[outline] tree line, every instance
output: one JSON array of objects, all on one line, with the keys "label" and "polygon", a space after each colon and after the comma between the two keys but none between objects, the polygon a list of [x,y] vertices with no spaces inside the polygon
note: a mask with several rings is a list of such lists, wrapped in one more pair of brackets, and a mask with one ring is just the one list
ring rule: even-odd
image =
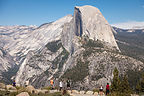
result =
[{"label": "tree line", "polygon": [[133,90],[130,86],[129,81],[128,83],[128,78],[127,74],[124,75],[120,77],[119,72],[117,68],[115,68],[113,72],[114,77],[113,78],[112,83],[111,81],[111,86],[110,90],[111,88],[111,92],[110,96],[130,96],[130,94],[134,94],[135,93],[140,94],[144,93],[144,72],[141,77],[137,83],[135,90]]}]

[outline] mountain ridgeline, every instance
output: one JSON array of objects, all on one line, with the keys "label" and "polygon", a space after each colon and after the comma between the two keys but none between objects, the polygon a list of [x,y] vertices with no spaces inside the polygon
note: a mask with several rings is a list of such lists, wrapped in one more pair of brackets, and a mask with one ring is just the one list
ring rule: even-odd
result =
[{"label": "mountain ridgeline", "polygon": [[[117,28],[112,28],[105,19],[101,12],[95,7],[86,5],[81,7],[76,6],[74,9],[74,15],[68,15],[54,22],[44,24],[39,27],[32,26],[28,28],[24,26],[21,26],[21,32],[15,30],[11,31],[4,29],[7,31],[1,31],[5,28],[0,26],[0,34],[2,43],[1,47],[5,49],[9,52],[16,64],[19,68],[17,72],[15,72],[15,77],[13,74],[11,77],[16,79],[16,83],[24,85],[25,81],[29,80],[32,85],[38,88],[50,85],[49,84],[49,81],[51,78],[64,79],[70,78],[73,83],[72,87],[77,89],[82,86],[85,89],[92,89],[97,86],[101,85],[105,86],[108,81],[110,84],[113,77],[113,71],[116,67],[119,71],[121,75],[126,74],[129,72],[138,72],[142,70],[144,66],[143,61],[143,53],[140,58],[139,55],[136,55],[137,58],[134,57],[130,50],[126,49],[128,48],[127,43],[131,45],[131,39],[126,43],[120,43],[122,42],[126,42],[126,37],[118,31],[118,33],[114,32],[115,36],[114,38],[113,31],[115,29],[117,32]],[[143,50],[143,46],[136,46],[142,50]],[[4,33],[10,33],[7,35]],[[10,69],[14,69],[11,66]],[[2,71],[5,73],[8,71]],[[14,35],[17,34],[17,37]],[[3,66],[3,63],[0,65]],[[134,46],[131,47],[134,48]]]}]

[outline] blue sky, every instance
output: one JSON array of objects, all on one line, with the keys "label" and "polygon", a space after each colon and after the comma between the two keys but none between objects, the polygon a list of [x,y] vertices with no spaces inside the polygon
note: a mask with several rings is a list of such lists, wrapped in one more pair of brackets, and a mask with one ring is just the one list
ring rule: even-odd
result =
[{"label": "blue sky", "polygon": [[102,13],[107,20],[110,24],[114,24],[124,22],[129,22],[133,21],[138,22],[144,22],[144,0],[0,0],[0,25],[41,25],[41,24],[49,22],[54,21],[68,14],[73,14],[74,8],[74,6],[91,5],[96,7],[99,8]]}]

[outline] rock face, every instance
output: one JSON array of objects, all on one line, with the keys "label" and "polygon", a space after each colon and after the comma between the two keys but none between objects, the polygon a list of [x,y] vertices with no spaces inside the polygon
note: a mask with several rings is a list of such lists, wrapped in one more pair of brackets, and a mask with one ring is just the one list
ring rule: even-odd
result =
[{"label": "rock face", "polygon": [[[8,72],[9,69],[14,68],[16,64],[15,63],[12,56],[5,50],[4,49],[0,47],[0,80],[4,81],[8,81],[6,80],[8,79],[5,73]],[[10,75],[9,74],[9,76],[10,76]]]},{"label": "rock face", "polygon": [[23,92],[17,95],[15,96],[30,96],[27,92]]},{"label": "rock face", "polygon": [[118,46],[115,40],[114,36],[112,32],[112,28],[111,27],[105,19],[104,17],[99,10],[95,7],[86,5],[86,6],[79,7],[75,7],[74,14],[73,18],[69,24],[65,24],[64,29],[63,27],[62,38],[62,42],[65,48],[71,53],[73,53],[73,51],[77,50],[81,44],[79,44],[79,38],[87,38],[97,41],[95,40],[99,40],[106,44],[109,47],[113,47],[119,50]]},{"label": "rock face", "polygon": [[7,70],[15,65],[15,63],[11,55],[10,56],[8,52],[7,52],[2,48],[0,48],[0,69],[2,72],[7,71],[9,71]]},{"label": "rock face", "polygon": [[[62,29],[64,24],[65,24],[71,21],[72,17],[73,16],[69,15],[67,16],[66,16],[50,24],[46,24],[41,26],[33,31],[33,34],[30,35],[29,40],[25,42],[25,46],[29,49],[27,50],[25,48],[23,49],[27,51],[25,52],[23,53],[25,53],[29,52],[24,60],[21,65],[16,77],[16,82],[18,83],[23,82],[24,85],[25,80],[31,77],[33,77],[33,75],[37,76],[38,75],[47,70],[49,67],[50,66],[49,63],[51,64],[51,62],[44,61],[46,62],[45,63],[40,61],[39,60],[37,64],[33,63],[34,66],[38,64],[39,66],[42,70],[37,70],[38,67],[36,68],[31,67],[31,68],[30,69],[26,66],[30,64],[28,63],[31,58],[34,54],[35,53],[40,54],[38,53],[42,51],[41,50],[45,51],[45,45],[49,42],[60,40],[61,36]],[[51,56],[50,58],[46,58],[46,60],[51,61],[56,58],[59,53],[57,54],[50,55],[52,54],[48,52],[47,53],[48,56],[52,55]],[[31,53],[29,50],[33,50],[34,52],[31,51]],[[33,57],[38,59],[37,57]],[[33,58],[31,61],[34,60]],[[38,56],[38,57],[42,58],[39,56]],[[30,65],[31,66],[31,62]],[[31,74],[32,72],[33,74]],[[41,64],[42,63],[44,64]],[[32,70],[33,69],[35,70]]]},{"label": "rock face", "polygon": [[27,43],[25,46],[25,42],[29,42],[28,38],[30,38],[30,36],[32,33],[32,31],[37,27],[35,26],[0,26],[0,47],[1,47],[6,51],[12,56],[13,56],[14,61],[15,59],[16,64],[19,64],[23,59],[24,55],[28,54],[27,53],[27,52],[23,50],[28,50],[26,49],[25,49],[27,45]]},{"label": "rock face", "polygon": [[74,23],[75,31],[74,31],[77,36],[88,36],[89,38],[90,39],[95,40],[99,40],[109,43],[110,46],[113,46],[117,48],[118,50],[118,47],[112,32],[111,27],[107,21],[105,19],[101,12],[95,7],[86,5],[86,6],[79,7],[75,7],[74,16]]}]

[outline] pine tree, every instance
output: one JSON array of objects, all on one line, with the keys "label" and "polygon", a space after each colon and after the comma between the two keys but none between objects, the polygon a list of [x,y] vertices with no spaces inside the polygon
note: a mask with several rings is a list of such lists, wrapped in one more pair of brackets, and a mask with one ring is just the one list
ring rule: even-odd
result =
[{"label": "pine tree", "polygon": [[130,94],[131,93],[131,89],[129,84],[128,79],[126,75],[124,75],[121,82],[120,90],[119,91],[123,93]]},{"label": "pine tree", "polygon": [[144,94],[144,73],[142,73],[142,76],[136,87],[136,91],[139,92],[143,92]]},{"label": "pine tree", "polygon": [[114,75],[113,80],[111,86],[111,90],[114,92],[118,92],[120,88],[120,83],[119,74],[119,70],[118,72],[117,68],[115,68],[113,74]]},{"label": "pine tree", "polygon": [[143,72],[140,84],[141,88],[141,92],[144,92],[144,74]]},{"label": "pine tree", "polygon": [[136,86],[136,90],[138,93],[141,92],[141,86],[140,81],[139,81]]}]

